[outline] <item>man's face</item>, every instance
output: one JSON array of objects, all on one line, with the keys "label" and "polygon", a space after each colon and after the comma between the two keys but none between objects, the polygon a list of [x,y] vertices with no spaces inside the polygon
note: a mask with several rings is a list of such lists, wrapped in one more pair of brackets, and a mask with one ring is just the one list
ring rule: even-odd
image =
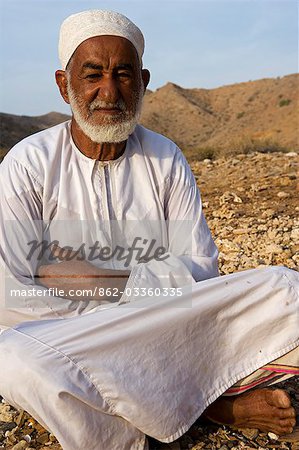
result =
[{"label": "man's face", "polygon": [[127,139],[134,129],[139,119],[144,89],[142,80],[141,69],[137,53],[133,45],[126,39],[114,36],[97,36],[84,41],[76,50],[67,69],[67,88],[68,98],[75,120],[84,133],[95,142],[120,142]]}]

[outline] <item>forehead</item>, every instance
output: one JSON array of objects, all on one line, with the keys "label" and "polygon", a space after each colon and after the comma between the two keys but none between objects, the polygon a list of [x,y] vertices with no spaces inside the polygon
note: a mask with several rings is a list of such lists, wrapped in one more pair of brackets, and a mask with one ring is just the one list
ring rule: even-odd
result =
[{"label": "forehead", "polygon": [[87,61],[91,61],[112,64],[120,64],[127,63],[136,66],[140,63],[136,49],[130,41],[122,37],[104,35],[106,36],[96,36],[83,41],[76,49],[72,57],[73,62],[77,65],[81,66]]}]

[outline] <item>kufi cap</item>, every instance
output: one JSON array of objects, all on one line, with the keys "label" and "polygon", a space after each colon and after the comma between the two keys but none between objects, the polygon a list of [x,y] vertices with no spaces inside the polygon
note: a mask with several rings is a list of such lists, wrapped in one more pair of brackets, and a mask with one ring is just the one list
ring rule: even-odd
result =
[{"label": "kufi cap", "polygon": [[134,46],[138,54],[141,63],[144,50],[144,38],[142,33],[136,25],[125,16],[117,12],[101,10],[89,10],[74,14],[65,19],[61,26],[59,41],[59,58],[64,71],[70,59],[74,52],[81,43],[87,39],[92,37],[104,35],[110,35],[123,37],[129,40]]}]

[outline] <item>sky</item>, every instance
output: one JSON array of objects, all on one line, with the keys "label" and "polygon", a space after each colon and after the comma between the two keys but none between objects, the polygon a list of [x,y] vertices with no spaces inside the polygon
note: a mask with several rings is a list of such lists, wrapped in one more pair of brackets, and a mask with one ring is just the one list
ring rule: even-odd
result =
[{"label": "sky", "polygon": [[146,43],[144,62],[144,66],[151,71],[151,80],[148,89],[155,90],[169,82],[174,83],[186,88],[213,88],[219,86],[263,78],[283,76],[298,71],[298,0],[158,0],[140,0],[136,1],[124,0],[97,1],[83,0],[0,0],[0,111],[13,114],[36,116],[53,111],[69,113],[69,107],[61,98],[55,83],[54,73],[60,66],[57,51],[60,24],[70,14],[89,9],[109,9],[123,13],[136,23],[144,34]]}]

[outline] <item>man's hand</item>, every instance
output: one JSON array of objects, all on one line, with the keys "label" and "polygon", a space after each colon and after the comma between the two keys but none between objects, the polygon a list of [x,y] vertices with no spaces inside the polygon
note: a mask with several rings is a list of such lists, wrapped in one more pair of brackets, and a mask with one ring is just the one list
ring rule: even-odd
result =
[{"label": "man's hand", "polygon": [[[56,245],[52,250],[52,255],[61,261],[53,264],[40,266],[38,270],[37,277],[39,283],[48,288],[56,288],[65,292],[64,297],[74,300],[74,295],[70,295],[70,292],[89,290],[97,295],[88,298],[84,297],[76,298],[82,300],[107,300],[105,293],[108,288],[113,289],[116,294],[123,291],[127,282],[130,272],[126,270],[99,269],[87,261],[76,259],[75,252],[71,254],[67,250],[64,256],[63,250]],[[112,297],[113,301],[122,295]],[[99,295],[99,288],[102,288],[101,293],[105,295]]]}]

